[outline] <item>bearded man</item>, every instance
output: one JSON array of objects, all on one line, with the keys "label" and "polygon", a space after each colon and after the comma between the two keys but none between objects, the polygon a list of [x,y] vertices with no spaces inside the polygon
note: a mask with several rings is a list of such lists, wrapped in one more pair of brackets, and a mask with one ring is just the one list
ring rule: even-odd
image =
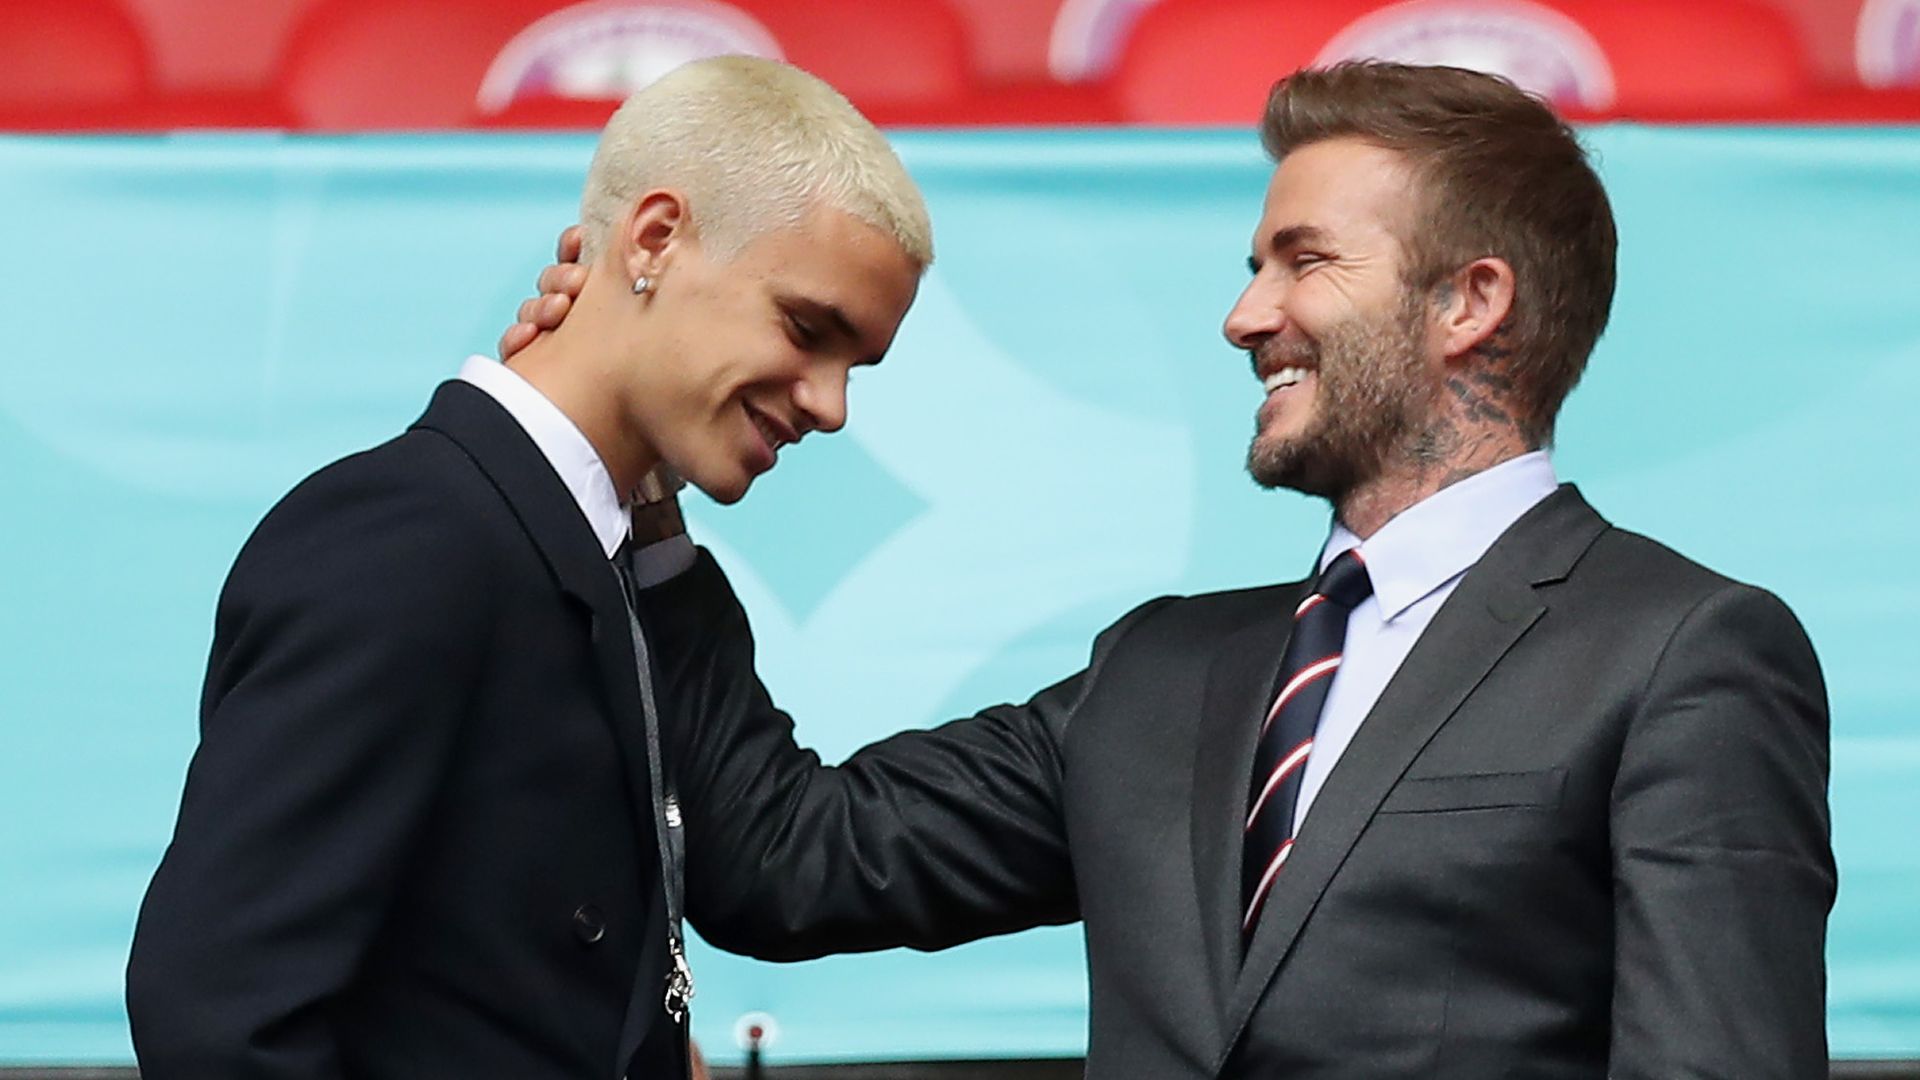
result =
[{"label": "bearded man", "polygon": [[1297,73],[1275,87],[1262,127],[1276,166],[1252,242],[1252,279],[1225,321],[1266,390],[1247,464],[1257,482],[1326,497],[1334,518],[1310,579],[1270,587],[1146,602],[1101,634],[1085,669],[1020,704],[878,742],[831,769],[802,748],[754,675],[747,620],[709,557],[663,587],[653,631],[676,709],[674,754],[687,809],[690,918],[717,946],[776,960],[902,945],[928,950],[1039,924],[1084,921],[1091,983],[1090,1078],[1541,1078],[1825,1077],[1823,934],[1835,887],[1826,802],[1828,719],[1820,669],[1800,625],[1779,601],[1610,524],[1556,476],[1549,451],[1556,415],[1606,324],[1614,286],[1616,234],[1605,190],[1566,124],[1504,79],[1456,69],[1365,63]]}]

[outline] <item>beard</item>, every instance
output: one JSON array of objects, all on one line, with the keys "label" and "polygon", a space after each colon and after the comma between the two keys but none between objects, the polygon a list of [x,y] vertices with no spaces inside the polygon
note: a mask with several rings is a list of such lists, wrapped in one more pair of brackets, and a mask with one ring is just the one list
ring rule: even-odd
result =
[{"label": "beard", "polygon": [[1313,419],[1305,430],[1290,436],[1266,436],[1258,418],[1246,465],[1255,482],[1266,488],[1285,488],[1327,498],[1337,506],[1353,491],[1377,477],[1397,451],[1412,440],[1428,410],[1433,390],[1422,376],[1425,311],[1420,294],[1410,291],[1397,308],[1377,316],[1354,315],[1314,340],[1283,342],[1276,337],[1263,345],[1255,359],[1262,369],[1293,364],[1313,369],[1316,383]]}]

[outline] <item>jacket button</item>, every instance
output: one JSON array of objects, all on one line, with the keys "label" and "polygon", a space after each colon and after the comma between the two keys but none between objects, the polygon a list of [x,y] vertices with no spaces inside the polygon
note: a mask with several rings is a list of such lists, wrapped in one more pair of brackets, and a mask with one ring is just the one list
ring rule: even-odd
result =
[{"label": "jacket button", "polygon": [[572,916],[572,922],[575,935],[582,943],[591,945],[601,941],[606,931],[606,924],[601,910],[596,905],[586,904],[576,909]]}]

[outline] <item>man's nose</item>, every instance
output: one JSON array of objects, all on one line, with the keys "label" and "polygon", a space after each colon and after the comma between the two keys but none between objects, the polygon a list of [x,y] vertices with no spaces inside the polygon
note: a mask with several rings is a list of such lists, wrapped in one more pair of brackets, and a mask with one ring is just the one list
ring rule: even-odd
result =
[{"label": "man's nose", "polygon": [[846,392],[847,372],[841,368],[822,365],[795,384],[793,395],[794,403],[801,413],[806,431],[815,430],[831,433],[839,430],[844,426],[847,416]]},{"label": "man's nose", "polygon": [[1241,349],[1252,350],[1263,340],[1277,333],[1283,328],[1285,321],[1278,290],[1257,280],[1248,284],[1226,316],[1222,333],[1230,343]]}]

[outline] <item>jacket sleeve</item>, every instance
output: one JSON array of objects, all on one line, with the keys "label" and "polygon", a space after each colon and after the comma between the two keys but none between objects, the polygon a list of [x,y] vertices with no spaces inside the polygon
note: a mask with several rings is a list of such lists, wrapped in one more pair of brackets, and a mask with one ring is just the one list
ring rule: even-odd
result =
[{"label": "jacket sleeve", "polygon": [[753,642],[745,615],[711,557],[703,553],[694,569],[644,596],[647,626],[660,676],[669,752],[685,810],[689,917],[707,940],[725,949],[766,959],[789,960],[898,946],[934,950],[981,937],[1079,918],[1063,812],[1063,744],[1072,715],[1094,682],[1113,633],[1104,636],[1089,669],[1042,691],[1024,705],[997,707],[931,730],[908,731],[867,746],[834,768],[795,743],[792,719],[775,707],[755,673]]},{"label": "jacket sleeve", "polygon": [[428,813],[467,698],[477,684],[487,642],[484,577],[475,549],[482,542],[459,527],[448,494],[366,479],[366,471],[336,467],[297,490],[268,516],[237,560],[221,599],[202,706],[200,742],[190,765],[175,833],[142,906],[128,970],[127,1002],[138,1061],[144,1080],[284,1080],[341,1076],[342,1064],[329,1019],[329,1001],[350,983],[382,922],[417,828]]},{"label": "jacket sleeve", "polygon": [[1626,1080],[1689,1078],[1813,1080],[1827,1077],[1824,950],[1826,921],[1836,888],[1827,803],[1829,732],[1824,684],[1811,645],[1793,615],[1774,596],[1745,586],[1728,585],[1701,601],[1678,626],[1654,669],[1644,700],[1629,724],[1611,807],[1616,946],[1610,1076]]}]

